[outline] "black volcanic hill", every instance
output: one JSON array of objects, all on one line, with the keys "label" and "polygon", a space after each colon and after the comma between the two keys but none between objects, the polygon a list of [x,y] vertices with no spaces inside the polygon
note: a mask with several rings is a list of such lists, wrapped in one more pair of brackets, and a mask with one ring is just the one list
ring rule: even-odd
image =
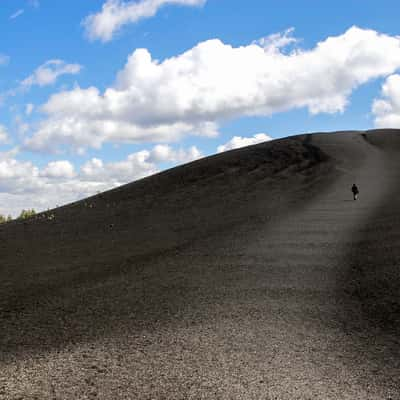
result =
[{"label": "black volcanic hill", "polygon": [[[16,221],[0,226],[0,399],[339,399],[397,399],[400,395],[400,130],[324,133],[296,136],[223,153],[187,164],[75,203],[41,214],[27,221]],[[350,187],[355,182],[360,188],[360,199],[353,202]]]}]

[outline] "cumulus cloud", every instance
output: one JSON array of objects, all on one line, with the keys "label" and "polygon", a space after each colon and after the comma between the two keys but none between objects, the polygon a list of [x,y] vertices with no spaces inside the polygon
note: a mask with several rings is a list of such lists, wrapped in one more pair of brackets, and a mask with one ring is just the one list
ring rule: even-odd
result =
[{"label": "cumulus cloud", "polygon": [[169,162],[176,163],[180,164],[189,162],[201,158],[202,154],[196,146],[192,146],[188,149],[181,148],[177,150],[173,149],[171,146],[165,145],[156,145],[149,154],[149,160],[154,163],[163,162]]},{"label": "cumulus cloud", "polygon": [[67,160],[52,161],[40,169],[29,161],[21,161],[14,158],[18,152],[17,148],[10,152],[0,153],[0,213],[10,214],[17,215],[22,208],[33,208],[41,210],[77,200],[94,194],[98,192],[110,189],[155,173],[160,171],[158,164],[162,162],[167,162],[173,165],[193,160],[202,156],[200,151],[196,147],[175,149],[166,145],[158,145],[149,150],[143,150],[130,154],[123,160],[111,162],[106,162],[98,158],[92,158],[85,163],[77,170],[71,162]]},{"label": "cumulus cloud", "polygon": [[39,174],[39,169],[30,162],[18,161],[12,158],[10,159],[5,158],[0,160],[0,192],[16,193],[31,192],[37,185],[37,181]]},{"label": "cumulus cloud", "polygon": [[373,115],[375,116],[375,126],[382,128],[400,128],[400,75],[394,74],[387,78],[382,87],[381,93],[382,97],[374,100],[372,108]]},{"label": "cumulus cloud", "polygon": [[7,130],[5,126],[0,124],[0,144],[4,144],[8,142],[8,138],[9,139]]},{"label": "cumulus cloud", "polygon": [[226,143],[222,145],[218,146],[217,150],[218,152],[222,152],[242,147],[248,146],[259,143],[267,141],[272,140],[272,138],[264,133],[259,133],[252,136],[253,137],[248,137],[234,136],[231,140]]},{"label": "cumulus cloud", "polygon": [[41,109],[47,116],[24,145],[33,150],[54,150],[65,144],[78,149],[84,147],[99,147],[105,142],[170,142],[190,134],[216,136],[219,122],[228,119],[245,116],[266,116],[296,108],[306,107],[311,114],[343,112],[353,90],[372,79],[390,75],[400,67],[400,37],[393,37],[373,31],[353,27],[341,35],[327,38],[309,50],[296,49],[287,54],[281,46],[294,43],[291,39],[291,30],[279,35],[274,35],[249,45],[235,48],[216,39],[203,42],[182,54],[160,62],[153,59],[148,50],[139,48],[130,55],[124,68],[118,73],[114,84],[103,92],[95,87],[73,89],[53,95]]},{"label": "cumulus cloud", "polygon": [[130,154],[124,161],[105,163],[97,158],[93,158],[83,165],[81,169],[83,178],[96,178],[102,180],[106,179],[115,184],[132,181],[132,177],[139,178],[158,172],[157,164],[161,162],[166,162],[174,164],[182,164],[202,157],[201,153],[194,145],[188,149],[179,148],[178,151],[167,145],[157,145],[150,150],[144,150]]},{"label": "cumulus cloud", "polygon": [[40,176],[46,177],[49,178],[73,178],[75,175],[75,171],[74,167],[69,161],[63,160],[61,161],[55,161],[51,162],[41,171]]},{"label": "cumulus cloud", "polygon": [[110,41],[119,30],[125,25],[136,22],[142,19],[154,16],[163,5],[202,6],[207,0],[146,0],[132,1],[108,0],[103,4],[101,12],[89,15],[83,22],[88,37],[92,40],[98,39],[104,42]]},{"label": "cumulus cloud", "polygon": [[23,88],[28,88],[34,85],[43,86],[54,84],[60,76],[68,74],[77,74],[82,70],[82,66],[78,64],[68,64],[62,60],[54,59],[56,60],[49,60],[35,70],[32,75],[31,75],[26,78],[20,83]]},{"label": "cumulus cloud", "polygon": [[113,186],[116,186],[125,182],[129,182],[132,178],[137,179],[158,172],[158,168],[154,164],[149,161],[149,152],[145,150],[128,155],[124,161],[105,163],[103,161],[97,158],[93,158],[82,166],[82,179],[100,182],[107,181]]},{"label": "cumulus cloud", "polygon": [[15,19],[20,16],[24,13],[24,9],[20,9],[18,10],[11,15],[10,15],[9,19],[11,20]]}]

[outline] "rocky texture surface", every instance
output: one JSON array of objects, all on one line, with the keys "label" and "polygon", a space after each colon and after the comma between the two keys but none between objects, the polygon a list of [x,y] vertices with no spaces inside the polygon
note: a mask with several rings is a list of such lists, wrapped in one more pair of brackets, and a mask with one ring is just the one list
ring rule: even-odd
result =
[{"label": "rocky texture surface", "polygon": [[[0,399],[325,399],[400,399],[400,183],[400,132],[394,130],[304,135],[278,140],[213,156],[43,214],[25,222],[19,221],[0,226]],[[350,187],[355,182],[360,188],[360,199],[353,202]]]}]

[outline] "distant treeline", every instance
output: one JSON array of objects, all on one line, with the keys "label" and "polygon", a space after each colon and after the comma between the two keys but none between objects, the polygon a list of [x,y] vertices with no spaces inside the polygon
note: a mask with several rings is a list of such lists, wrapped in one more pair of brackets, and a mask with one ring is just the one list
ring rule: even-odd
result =
[{"label": "distant treeline", "polygon": [[[33,209],[29,209],[27,210],[23,209],[20,214],[16,219],[26,219],[36,215],[36,211]],[[0,224],[12,221],[13,219],[11,215],[5,216],[1,214],[0,215]]]}]

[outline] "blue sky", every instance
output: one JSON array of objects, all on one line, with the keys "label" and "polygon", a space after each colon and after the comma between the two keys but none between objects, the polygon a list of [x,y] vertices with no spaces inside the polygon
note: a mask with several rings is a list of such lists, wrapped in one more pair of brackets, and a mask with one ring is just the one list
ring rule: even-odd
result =
[{"label": "blue sky", "polygon": [[398,22],[399,2],[354,1],[319,2],[315,1],[159,0],[99,0],[64,2],[49,0],[0,0],[0,142],[0,212],[16,214],[22,208],[43,209],[71,201],[200,157],[243,145],[304,132],[400,127],[400,44]]}]

